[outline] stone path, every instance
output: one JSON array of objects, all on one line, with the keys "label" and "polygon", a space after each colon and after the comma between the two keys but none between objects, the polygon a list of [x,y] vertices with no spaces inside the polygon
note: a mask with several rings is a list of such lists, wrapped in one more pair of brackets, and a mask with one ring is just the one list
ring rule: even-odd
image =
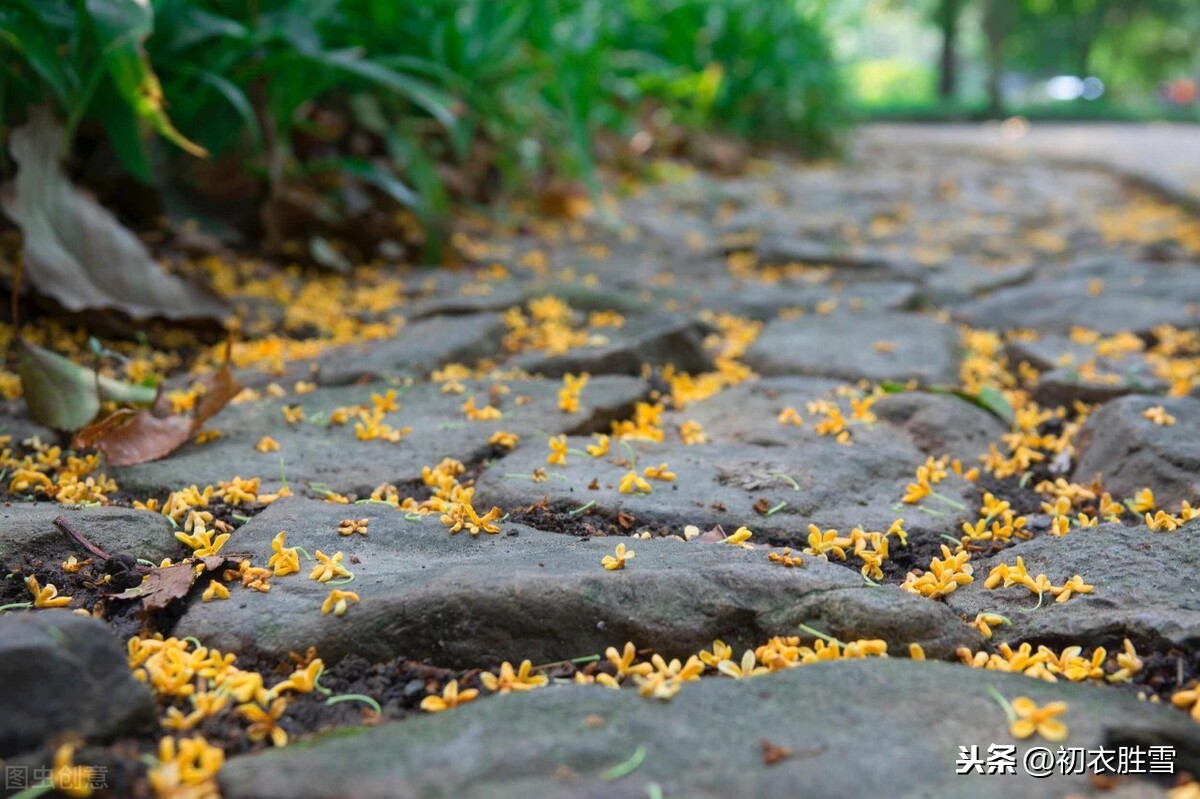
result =
[{"label": "stone path", "polygon": [[1035,122],[1024,124],[1001,124],[879,125],[866,129],[864,139],[915,148],[972,149],[1023,159],[1051,158],[1106,167],[1186,202],[1200,203],[1200,164],[1194,155],[1200,147],[1200,126],[1181,123],[1134,124],[1060,123]]},{"label": "stone path", "polygon": [[[67,509],[46,500],[29,470],[62,481],[68,458],[12,404],[2,412],[11,462],[0,520],[4,604],[27,601],[26,576],[48,583],[114,628],[52,609],[0,613],[0,757],[38,758],[66,727],[88,738],[93,763],[156,750],[158,736],[202,736],[229,761],[188,774],[229,797],[526,796],[1031,795],[1158,796],[1200,765],[1200,710],[1191,710],[1200,664],[1198,429],[1200,422],[1200,222],[1104,170],[1047,160],[1060,139],[1034,126],[1017,159],[963,155],[969,130],[868,129],[848,164],[815,167],[763,160],[732,181],[689,175],[623,198],[612,220],[472,228],[463,241],[477,268],[329,282],[324,292],[384,310],[347,309],[396,332],[348,346],[249,342],[236,357],[245,392],[210,423],[221,435],[156,462],[103,471],[116,483],[95,506]],[[1173,774],[956,776],[960,747],[1014,746],[1019,769],[1030,746],[1060,746],[1054,722],[1033,733],[1007,720],[1017,698],[1063,703],[1069,748],[1171,746]],[[114,565],[71,571],[59,562],[88,555],[55,525],[58,515],[130,573],[216,545],[199,530],[230,531],[215,565],[183,566],[185,596],[139,615],[156,570],[131,599],[113,597]],[[1153,170],[1094,129],[1071,152],[1127,170]],[[328,299],[307,295],[274,314],[320,330]],[[47,687],[86,667],[122,705],[107,710],[85,683],[57,695]],[[1177,181],[1200,172],[1200,148],[1172,148]],[[162,796],[186,781],[166,760],[152,773]],[[136,680],[111,665],[127,645]],[[35,698],[49,722],[26,726]],[[323,686],[302,668],[321,657]]]}]

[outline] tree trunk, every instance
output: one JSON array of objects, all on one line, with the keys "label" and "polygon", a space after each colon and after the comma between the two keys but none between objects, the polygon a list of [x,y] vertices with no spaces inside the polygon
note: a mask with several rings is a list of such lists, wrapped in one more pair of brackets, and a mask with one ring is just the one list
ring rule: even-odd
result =
[{"label": "tree trunk", "polygon": [[986,45],[988,113],[993,116],[1003,116],[1003,99],[1001,89],[1001,80],[1003,69],[1003,47],[1008,27],[1008,5],[1012,0],[986,0],[983,21]]},{"label": "tree trunk", "polygon": [[938,93],[942,101],[951,102],[957,94],[958,72],[958,29],[962,8],[962,0],[940,0],[937,12],[937,21],[942,33],[942,44],[939,62],[939,80]]}]

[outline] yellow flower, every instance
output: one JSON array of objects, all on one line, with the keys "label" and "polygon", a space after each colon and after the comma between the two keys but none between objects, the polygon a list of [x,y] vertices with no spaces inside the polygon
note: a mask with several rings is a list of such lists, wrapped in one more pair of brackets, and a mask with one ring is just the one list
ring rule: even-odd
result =
[{"label": "yellow flower", "polygon": [[915,504],[932,493],[932,489],[930,485],[927,481],[921,481],[914,483],[907,484],[906,492],[902,498],[902,502],[908,504]]},{"label": "yellow flower", "polygon": [[648,482],[631,469],[622,478],[619,484],[619,493],[632,493],[639,492],[650,494],[652,490]]},{"label": "yellow flower", "polygon": [[623,569],[627,560],[634,558],[636,552],[627,549],[625,543],[621,543],[616,546],[615,555],[608,555],[603,558],[601,562],[605,569],[610,571]]},{"label": "yellow flower", "polygon": [[618,677],[623,678],[630,675],[647,675],[654,669],[650,663],[633,664],[637,654],[636,648],[632,642],[627,642],[620,653],[615,647],[608,647],[605,652],[606,659],[615,667]]},{"label": "yellow flower", "polygon": [[93,561],[89,559],[82,561],[77,560],[76,556],[72,555],[65,561],[61,562],[61,567],[65,572],[73,574],[78,572],[82,568],[86,566],[91,565]]},{"label": "yellow flower", "polygon": [[568,374],[564,375],[563,386],[558,393],[558,408],[565,413],[574,413],[578,411],[580,394],[588,381],[589,375],[585,373],[578,377]]},{"label": "yellow flower", "polygon": [[247,737],[252,741],[258,742],[270,737],[274,746],[281,747],[286,746],[288,741],[287,733],[277,724],[287,705],[287,700],[281,697],[275,699],[267,710],[254,703],[248,703],[237,706],[239,713],[251,723],[247,730]]},{"label": "yellow flower", "polygon": [[829,553],[836,555],[841,561],[846,559],[845,547],[851,545],[849,539],[839,538],[837,530],[831,529],[822,532],[815,524],[808,524],[808,547],[804,549],[805,553],[826,559]]},{"label": "yellow flower", "polygon": [[716,667],[721,673],[736,679],[741,679],[769,673],[770,669],[764,666],[758,666],[754,650],[746,650],[740,663],[729,660],[724,660],[718,663]]},{"label": "yellow flower", "polygon": [[208,602],[214,599],[228,599],[230,595],[228,588],[219,581],[213,578],[202,594],[202,602]]},{"label": "yellow flower", "polygon": [[468,420],[477,421],[489,421],[501,419],[503,414],[496,408],[489,404],[481,408],[477,407],[475,397],[471,396],[461,407],[460,409],[466,416]]},{"label": "yellow flower", "polygon": [[1155,510],[1156,504],[1153,492],[1150,488],[1146,488],[1137,492],[1130,504],[1131,509],[1136,513],[1141,514],[1151,512]]},{"label": "yellow flower", "polygon": [[520,436],[514,433],[498,430],[488,439],[488,444],[494,446],[499,446],[509,450],[513,449],[519,440]]},{"label": "yellow flower", "polygon": [[440,696],[434,695],[425,697],[420,704],[421,709],[427,712],[441,712],[475,700],[479,693],[478,689],[469,689],[459,690],[457,679],[448,681]]},{"label": "yellow flower", "polygon": [[326,615],[332,611],[336,617],[342,617],[346,612],[350,603],[357,604],[360,600],[357,593],[349,591],[344,591],[337,589],[332,589],[330,593],[323,603],[321,609],[323,615]]},{"label": "yellow flower", "polygon": [[1162,510],[1158,510],[1155,514],[1146,513],[1144,519],[1146,525],[1150,531],[1155,532],[1163,531],[1168,532],[1173,532],[1178,529],[1182,522],[1177,518],[1169,514]]},{"label": "yellow flower", "polygon": [[596,458],[602,457],[608,453],[610,444],[610,440],[609,436],[601,434],[594,434],[596,443],[585,447],[586,451],[591,457]]},{"label": "yellow flower", "polygon": [[58,596],[57,588],[52,584],[48,583],[45,587],[40,586],[37,578],[31,575],[24,580],[28,590],[33,597],[33,606],[39,608],[54,608],[67,606],[72,601],[70,597],[64,596]]},{"label": "yellow flower", "polygon": [[1190,708],[1189,714],[1193,720],[1200,722],[1200,686],[1193,685],[1189,689],[1178,691],[1171,696],[1171,703],[1176,707],[1186,710]]},{"label": "yellow flower", "polygon": [[669,471],[667,463],[662,463],[656,467],[646,467],[643,473],[646,478],[655,479],[663,481],[674,481],[676,477],[675,473]]},{"label": "yellow flower", "polygon": [[288,425],[294,425],[304,421],[305,415],[302,406],[298,405],[286,405],[281,407],[281,413],[283,418]]},{"label": "yellow flower", "polygon": [[707,442],[707,437],[702,425],[694,420],[687,420],[680,425],[679,432],[682,440],[685,445],[699,445]]},{"label": "yellow flower", "polygon": [[215,777],[224,762],[224,752],[218,747],[210,745],[200,736],[177,740],[170,736],[160,740],[158,754],[155,764],[148,771],[148,778],[155,795],[160,797],[189,795],[197,797],[209,797],[217,795]]},{"label": "yellow flower", "polygon": [[798,411],[793,406],[787,406],[777,416],[777,422],[782,425],[802,426],[803,421]]},{"label": "yellow flower", "polygon": [[492,523],[499,520],[502,515],[502,511],[498,506],[494,506],[482,516],[477,515],[476,511],[472,506],[468,504],[467,511],[470,518],[468,525],[468,529],[472,536],[476,536],[480,531],[490,534],[496,534],[500,532],[499,526]]},{"label": "yellow flower", "polygon": [[1048,590],[1056,596],[1056,602],[1064,602],[1070,598],[1073,594],[1084,594],[1093,592],[1095,586],[1085,584],[1080,575],[1074,575],[1071,579],[1065,582],[1063,586],[1059,587],[1052,587]]},{"label": "yellow flower", "polygon": [[773,563],[777,563],[789,568],[797,567],[803,565],[803,560],[798,556],[792,555],[790,548],[785,548],[781,553],[772,552],[768,554],[768,560]]},{"label": "yellow flower", "polygon": [[548,678],[542,674],[535,675],[531,674],[532,664],[530,660],[524,660],[516,671],[507,660],[501,665],[499,675],[495,675],[489,672],[483,672],[479,677],[485,688],[492,692],[507,693],[511,691],[524,692],[548,684]]},{"label": "yellow flower", "polygon": [[290,690],[299,693],[309,693],[315,690],[317,681],[325,667],[323,661],[319,658],[314,658],[306,667],[294,670],[289,677],[272,688],[271,695],[277,695],[286,690]]},{"label": "yellow flower", "polygon": [[1168,413],[1162,405],[1158,405],[1147,409],[1142,412],[1141,416],[1146,419],[1159,426],[1170,426],[1175,424],[1176,418]]},{"label": "yellow flower", "polygon": [[1106,678],[1111,682],[1129,682],[1133,676],[1139,673],[1143,667],[1143,663],[1131,641],[1127,637],[1123,643],[1123,651],[1116,654],[1118,670]]},{"label": "yellow flower", "polygon": [[723,539],[722,543],[731,545],[746,549],[754,549],[753,545],[746,543],[752,536],[752,532],[745,526],[741,526],[732,534]]},{"label": "yellow flower", "polygon": [[1050,742],[1062,742],[1068,737],[1068,727],[1057,717],[1067,712],[1068,706],[1065,701],[1055,701],[1039,708],[1033,700],[1022,696],[1012,700],[1011,705],[1018,718],[1010,723],[1010,732],[1015,738],[1022,739],[1028,738],[1037,733]]},{"label": "yellow flower", "polygon": [[344,537],[356,534],[367,536],[369,531],[369,519],[364,518],[360,519],[342,519],[337,529],[338,534]]},{"label": "yellow flower", "polygon": [[276,440],[269,436],[264,436],[256,443],[255,448],[258,452],[263,453],[278,451],[280,449],[280,445]]},{"label": "yellow flower", "polygon": [[397,391],[393,388],[389,388],[385,394],[371,393],[370,399],[375,410],[381,413],[395,412],[399,409],[397,403]]},{"label": "yellow flower", "polygon": [[202,431],[194,436],[193,443],[197,445],[202,445],[211,441],[220,438],[222,435],[222,431],[215,429]]},{"label": "yellow flower", "polygon": [[231,536],[229,533],[223,533],[214,537],[216,530],[202,530],[190,535],[183,532],[175,532],[175,538],[193,550],[193,557],[200,558],[216,555]]},{"label": "yellow flower", "polygon": [[733,653],[733,649],[719,639],[715,639],[711,647],[711,652],[703,649],[698,655],[700,659],[705,665],[716,668],[717,664],[723,661],[732,659]]},{"label": "yellow flower", "polygon": [[990,639],[993,637],[992,626],[1003,624],[1007,626],[1011,625],[1011,621],[1001,614],[993,613],[983,612],[977,614],[975,620],[967,625],[979,630],[985,639]]},{"label": "yellow flower", "polygon": [[548,442],[551,453],[547,458],[547,463],[551,465],[566,465],[566,458],[568,447],[567,440],[565,435],[561,435],[550,438]]},{"label": "yellow flower", "polygon": [[315,554],[318,563],[309,574],[309,579],[324,583],[336,577],[342,577],[349,578],[351,574],[341,563],[345,553],[338,551],[333,556],[328,556],[318,549]]},{"label": "yellow flower", "polygon": [[285,547],[287,533],[281,530],[273,539],[271,544],[274,554],[268,559],[268,567],[273,569],[275,577],[300,572],[300,565],[298,549]]},{"label": "yellow flower", "polygon": [[82,798],[91,796],[93,792],[92,783],[93,769],[87,766],[73,765],[75,745],[71,743],[65,743],[57,748],[53,757],[53,763],[50,775],[50,782],[56,791],[70,797]]}]

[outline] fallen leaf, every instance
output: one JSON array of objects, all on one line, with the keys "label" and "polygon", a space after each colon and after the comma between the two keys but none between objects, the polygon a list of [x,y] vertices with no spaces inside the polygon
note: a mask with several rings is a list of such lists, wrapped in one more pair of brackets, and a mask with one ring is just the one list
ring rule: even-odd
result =
[{"label": "fallen leaf", "polygon": [[623,512],[619,512],[618,517],[618,523],[626,530],[630,529],[636,522],[636,518],[632,515]]},{"label": "fallen leaf", "polygon": [[153,569],[139,586],[111,596],[116,599],[141,599],[143,610],[152,611],[164,608],[173,600],[187,595],[198,576],[194,563],[190,559],[165,567]]},{"label": "fallen leaf", "polygon": [[694,539],[701,542],[720,542],[725,540],[726,536],[722,526],[718,524],[713,528]]},{"label": "fallen leaf", "polygon": [[[168,566],[151,569],[140,585],[117,594],[109,595],[113,599],[141,599],[143,611],[154,611],[163,609],[173,600],[187,596],[201,573],[217,571],[228,564],[236,564],[248,555],[244,553],[231,553],[227,555],[211,556],[199,559],[189,558]],[[199,571],[197,565],[204,566]]]},{"label": "fallen leaf", "polygon": [[770,766],[775,765],[791,756],[791,750],[787,747],[773,744],[765,739],[760,741],[764,765]]},{"label": "fallen leaf", "polygon": [[163,415],[163,408],[131,410],[119,409],[109,416],[79,431],[73,445],[78,448],[93,447],[102,453],[109,466],[127,466],[154,460],[164,457],[183,445],[207,420],[224,408],[240,390],[240,385],[230,370],[227,357],[225,366],[205,381],[206,389],[197,402],[194,414]]},{"label": "fallen leaf", "polygon": [[761,515],[765,515],[769,513],[771,506],[766,497],[761,497],[753,504],[753,509]]},{"label": "fallen leaf", "polygon": [[178,320],[220,321],[228,314],[217,296],[167,273],[155,262],[140,241],[91,196],[72,185],[57,162],[63,133],[48,107],[33,108],[28,123],[11,131],[9,148],[19,168],[15,182],[6,185],[0,203],[23,232],[24,271],[34,288],[73,312],[112,308],[139,320],[156,317]]},{"label": "fallen leaf", "polygon": [[22,341],[17,368],[21,381],[23,394],[30,416],[39,423],[57,430],[74,431],[83,427],[96,416],[103,400],[149,405],[154,400],[155,390],[149,387],[129,385],[103,376],[98,377],[95,371],[50,351]]}]

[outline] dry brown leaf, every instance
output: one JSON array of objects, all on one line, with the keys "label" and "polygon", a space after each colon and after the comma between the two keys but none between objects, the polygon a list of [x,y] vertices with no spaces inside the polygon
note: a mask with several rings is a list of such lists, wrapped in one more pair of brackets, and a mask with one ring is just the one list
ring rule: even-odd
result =
[{"label": "dry brown leaf", "polygon": [[219,298],[166,272],[157,264],[140,241],[91,196],[72,185],[58,163],[63,131],[47,107],[34,108],[27,124],[13,130],[8,143],[19,168],[15,181],[4,188],[3,209],[22,228],[24,252],[24,273],[34,288],[73,312],[112,308],[140,320],[158,316],[173,320],[222,320],[228,314]]},{"label": "dry brown leaf", "polygon": [[[164,609],[172,600],[187,596],[201,573],[208,572],[216,572],[227,564],[237,564],[247,553],[232,553],[228,555],[220,555],[201,558],[189,558],[169,566],[152,569],[140,585],[117,594],[109,595],[114,599],[141,599],[143,611],[154,611]],[[203,569],[197,570],[197,565],[203,565]]]},{"label": "dry brown leaf", "polygon": [[192,560],[185,560],[167,567],[153,569],[140,585],[112,596],[116,599],[141,599],[144,611],[152,611],[165,608],[172,600],[187,596],[198,575]]},{"label": "dry brown leaf", "polygon": [[789,747],[774,744],[763,738],[760,742],[764,765],[770,766],[775,765],[790,757],[792,753]]},{"label": "dry brown leaf", "polygon": [[93,447],[102,453],[109,466],[127,466],[154,460],[164,457],[183,445],[206,421],[225,407],[240,390],[240,385],[230,370],[227,358],[221,369],[205,381],[206,390],[197,403],[194,414],[162,415],[161,403],[157,401],[153,410],[142,409],[138,410],[120,409],[104,419],[81,430],[76,436],[75,443],[76,448]]}]

